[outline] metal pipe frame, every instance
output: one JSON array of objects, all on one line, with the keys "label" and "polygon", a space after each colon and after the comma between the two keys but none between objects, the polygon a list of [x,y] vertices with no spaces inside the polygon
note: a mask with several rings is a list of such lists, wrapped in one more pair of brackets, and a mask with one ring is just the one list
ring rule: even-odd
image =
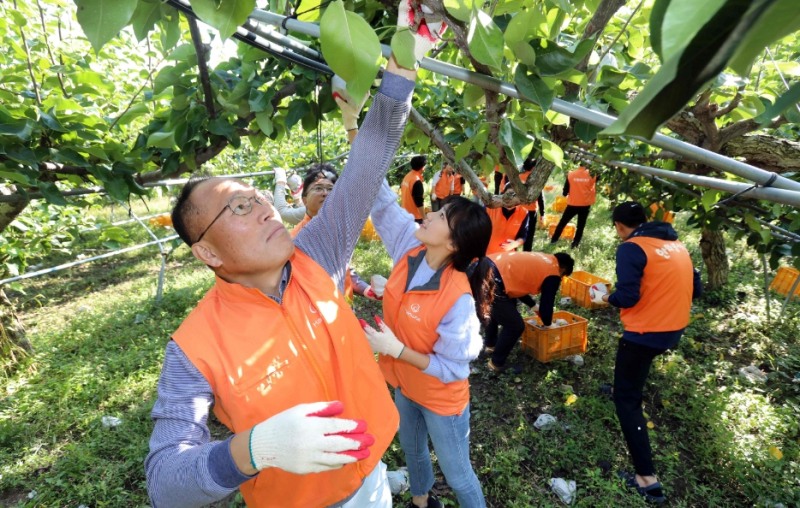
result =
[{"label": "metal pipe frame", "polygon": [[[800,183],[772,172],[767,171],[671,137],[658,133],[649,140],[638,137],[634,138],[675,153],[709,166],[744,178],[762,186],[797,191],[797,201],[791,200],[794,206],[800,206]],[[425,57],[420,62],[421,68],[517,99],[532,102],[519,94],[514,84],[481,74],[447,63]],[[616,117],[559,99],[554,99],[551,110],[600,127],[608,127],[615,121]],[[300,21],[257,8],[249,17],[253,20],[283,27],[291,31],[318,38],[320,34],[319,25]],[[382,54],[388,57],[391,53],[390,47],[382,44]]]}]

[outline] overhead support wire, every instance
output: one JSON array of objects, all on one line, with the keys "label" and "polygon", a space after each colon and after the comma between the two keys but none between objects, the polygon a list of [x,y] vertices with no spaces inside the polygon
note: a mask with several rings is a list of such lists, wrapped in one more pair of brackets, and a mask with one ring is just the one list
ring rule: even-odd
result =
[{"label": "overhead support wire", "polygon": [[[792,206],[800,206],[800,183],[779,175],[668,136],[657,133],[649,140],[639,137],[635,138],[709,166],[744,178],[762,186],[795,191],[795,197],[790,199]],[[514,84],[481,74],[447,63],[425,57],[420,62],[421,68],[523,101],[533,102],[519,94]],[[616,117],[559,99],[554,99],[550,109],[556,112],[587,123],[604,128],[609,126],[615,121]],[[250,16],[251,20],[266,23],[309,36],[319,38],[320,30],[318,25],[301,21],[256,8]],[[387,57],[391,54],[390,46],[382,45],[383,55]],[[762,193],[758,195],[748,193],[748,197],[771,200]]]}]

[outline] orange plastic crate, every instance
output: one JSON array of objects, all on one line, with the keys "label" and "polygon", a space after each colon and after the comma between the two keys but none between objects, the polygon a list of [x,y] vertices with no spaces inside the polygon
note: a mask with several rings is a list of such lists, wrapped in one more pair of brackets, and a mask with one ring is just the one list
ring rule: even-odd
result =
[{"label": "orange plastic crate", "polygon": [[[559,238],[560,239],[574,239],[575,234],[576,230],[576,226],[568,223],[565,226]],[[548,234],[551,239],[553,235],[557,226],[557,222],[556,224],[550,224],[548,227]]]},{"label": "orange plastic crate", "polygon": [[[770,285],[770,289],[775,291],[782,295],[787,296],[792,286],[800,274],[798,270],[794,268],[785,266],[779,268],[777,273]],[[794,292],[794,297],[800,296],[800,285],[799,283]]]},{"label": "orange plastic crate", "polygon": [[585,308],[591,309],[608,306],[608,303],[598,303],[592,302],[589,293],[590,286],[596,283],[606,284],[610,292],[610,282],[594,275],[588,272],[580,271],[575,271],[569,276],[563,277],[560,289],[562,296],[569,296],[575,304]]},{"label": "orange plastic crate", "polygon": [[556,311],[553,315],[554,322],[558,319],[565,319],[569,324],[556,328],[538,328],[534,325],[541,325],[541,320],[535,315],[525,318],[525,329],[523,333],[521,346],[523,350],[541,362],[545,363],[550,361],[585,352],[587,344],[587,329],[588,321],[584,318],[565,311]]},{"label": "orange plastic crate", "polygon": [[567,198],[562,196],[557,196],[550,208],[555,212],[560,213],[564,211],[567,205]]}]

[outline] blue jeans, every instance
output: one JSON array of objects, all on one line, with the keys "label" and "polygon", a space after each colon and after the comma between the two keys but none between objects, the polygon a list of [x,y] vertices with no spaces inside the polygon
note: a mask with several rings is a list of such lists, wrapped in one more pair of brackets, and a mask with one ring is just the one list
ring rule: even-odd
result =
[{"label": "blue jeans", "polygon": [[415,496],[425,495],[432,487],[434,483],[433,467],[428,446],[428,436],[430,436],[441,469],[448,484],[456,494],[460,506],[464,508],[485,507],[485,501],[479,481],[471,466],[469,451],[470,418],[469,404],[460,415],[448,416],[438,415],[404,396],[399,387],[395,391],[395,401],[400,417],[399,440],[405,455],[409,476],[411,493]]}]

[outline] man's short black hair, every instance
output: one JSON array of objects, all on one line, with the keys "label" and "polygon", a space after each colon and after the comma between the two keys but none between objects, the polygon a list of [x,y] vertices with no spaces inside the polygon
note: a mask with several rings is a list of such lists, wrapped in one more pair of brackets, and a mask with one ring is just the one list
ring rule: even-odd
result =
[{"label": "man's short black hair", "polygon": [[572,274],[574,267],[574,261],[572,257],[568,254],[563,252],[559,252],[554,254],[558,262],[559,268],[563,271],[565,276],[568,276]]},{"label": "man's short black hair", "polygon": [[175,205],[171,213],[171,218],[173,227],[178,235],[187,245],[191,246],[195,241],[192,235],[200,228],[196,223],[197,219],[202,210],[191,202],[190,196],[199,184],[208,180],[210,176],[194,176],[189,179],[182,189]]},{"label": "man's short black hair", "polygon": [[642,205],[636,202],[630,201],[619,204],[615,207],[612,213],[612,222],[619,222],[628,227],[635,228],[644,223],[647,222],[646,214]]},{"label": "man's short black hair", "polygon": [[522,166],[522,170],[524,171],[528,171],[533,169],[535,165],[535,160],[532,158],[527,158],[529,159],[525,159]]},{"label": "man's short black hair", "polygon": [[418,155],[411,158],[410,163],[410,167],[415,170],[423,169],[427,163],[427,158],[423,155]]},{"label": "man's short black hair", "polygon": [[335,184],[338,178],[336,171],[332,164],[328,163],[317,163],[309,168],[303,181],[303,186],[301,194],[304,198],[307,194],[309,189],[313,184],[315,182],[322,179],[328,179],[333,184]]}]

